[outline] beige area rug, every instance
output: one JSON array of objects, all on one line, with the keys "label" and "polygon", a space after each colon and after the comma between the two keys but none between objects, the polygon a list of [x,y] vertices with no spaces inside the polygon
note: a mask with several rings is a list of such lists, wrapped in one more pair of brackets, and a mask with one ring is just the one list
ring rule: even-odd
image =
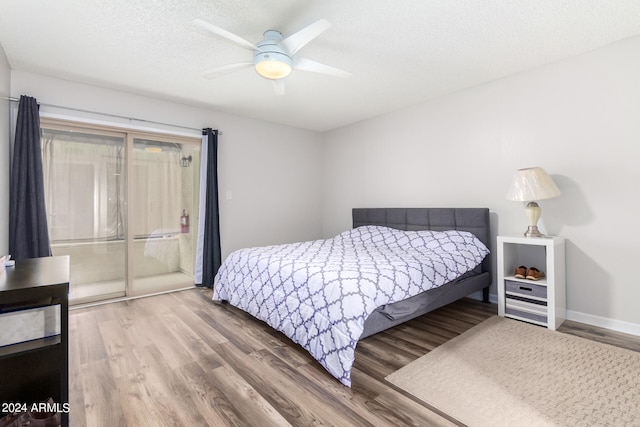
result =
[{"label": "beige area rug", "polygon": [[385,378],[402,389],[469,426],[640,426],[640,353],[565,334],[522,322],[495,316],[483,322]]}]

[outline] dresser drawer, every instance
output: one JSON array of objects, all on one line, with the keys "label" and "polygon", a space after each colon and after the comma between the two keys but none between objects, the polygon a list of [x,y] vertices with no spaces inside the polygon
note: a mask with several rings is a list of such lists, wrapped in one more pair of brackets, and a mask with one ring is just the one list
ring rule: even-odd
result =
[{"label": "dresser drawer", "polygon": [[528,298],[541,299],[547,300],[547,286],[538,285],[533,283],[527,283],[509,280],[505,280],[505,291],[507,295],[511,294]]}]

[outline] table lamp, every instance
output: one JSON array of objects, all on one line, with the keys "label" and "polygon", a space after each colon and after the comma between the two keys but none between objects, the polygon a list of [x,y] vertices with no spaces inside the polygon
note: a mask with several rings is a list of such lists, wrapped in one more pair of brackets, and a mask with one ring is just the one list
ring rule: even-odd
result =
[{"label": "table lamp", "polygon": [[560,191],[552,179],[542,167],[532,167],[517,170],[513,177],[512,183],[507,194],[506,199],[513,201],[524,201],[528,202],[525,212],[529,221],[529,225],[527,230],[524,234],[525,237],[542,237],[545,236],[538,231],[537,223],[541,216],[541,209],[536,202],[538,200],[548,199],[556,197],[560,195]]}]

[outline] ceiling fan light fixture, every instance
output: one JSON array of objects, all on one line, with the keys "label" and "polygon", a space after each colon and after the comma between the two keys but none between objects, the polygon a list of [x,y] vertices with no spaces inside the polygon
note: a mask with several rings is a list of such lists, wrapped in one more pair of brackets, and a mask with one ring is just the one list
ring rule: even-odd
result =
[{"label": "ceiling fan light fixture", "polygon": [[287,77],[292,72],[291,60],[287,57],[283,58],[269,57],[270,56],[277,56],[272,54],[261,54],[267,58],[259,59],[256,56],[255,65],[255,69],[258,74],[265,78],[274,80]]},{"label": "ceiling fan light fixture", "polygon": [[258,74],[265,78],[273,80],[284,78],[288,76],[292,70],[293,62],[290,56],[280,43],[282,39],[281,33],[275,30],[269,30],[264,33],[264,40],[257,44],[254,53],[254,66]]},{"label": "ceiling fan light fixture", "polygon": [[320,19],[283,39],[282,34],[276,30],[268,30],[264,32],[262,41],[254,44],[224,29],[200,19],[194,19],[193,25],[213,35],[224,38],[243,48],[253,51],[253,61],[248,61],[220,66],[202,73],[207,78],[214,78],[253,65],[258,75],[264,78],[271,80],[276,94],[280,95],[284,94],[284,85],[282,79],[291,74],[293,69],[313,72],[340,77],[349,77],[351,73],[320,63],[308,59],[295,56],[298,51],[330,27],[330,23],[324,19]]}]

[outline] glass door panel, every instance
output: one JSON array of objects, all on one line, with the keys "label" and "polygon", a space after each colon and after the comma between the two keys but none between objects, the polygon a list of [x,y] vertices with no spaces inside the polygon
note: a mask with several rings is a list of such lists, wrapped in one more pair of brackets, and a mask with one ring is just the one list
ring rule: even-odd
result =
[{"label": "glass door panel", "polygon": [[130,190],[131,194],[130,220],[132,225],[129,261],[132,267],[132,280],[129,290],[130,296],[164,291],[193,286],[194,257],[195,247],[195,215],[198,205],[199,145],[172,140],[166,140],[157,138],[149,139],[132,137],[132,157]]},{"label": "glass door panel", "polygon": [[51,246],[53,255],[70,255],[70,302],[77,304],[125,295],[125,273],[126,247],[125,243],[126,203],[125,135],[113,132],[104,132],[66,127],[47,126],[43,122],[41,138],[45,197]]}]

